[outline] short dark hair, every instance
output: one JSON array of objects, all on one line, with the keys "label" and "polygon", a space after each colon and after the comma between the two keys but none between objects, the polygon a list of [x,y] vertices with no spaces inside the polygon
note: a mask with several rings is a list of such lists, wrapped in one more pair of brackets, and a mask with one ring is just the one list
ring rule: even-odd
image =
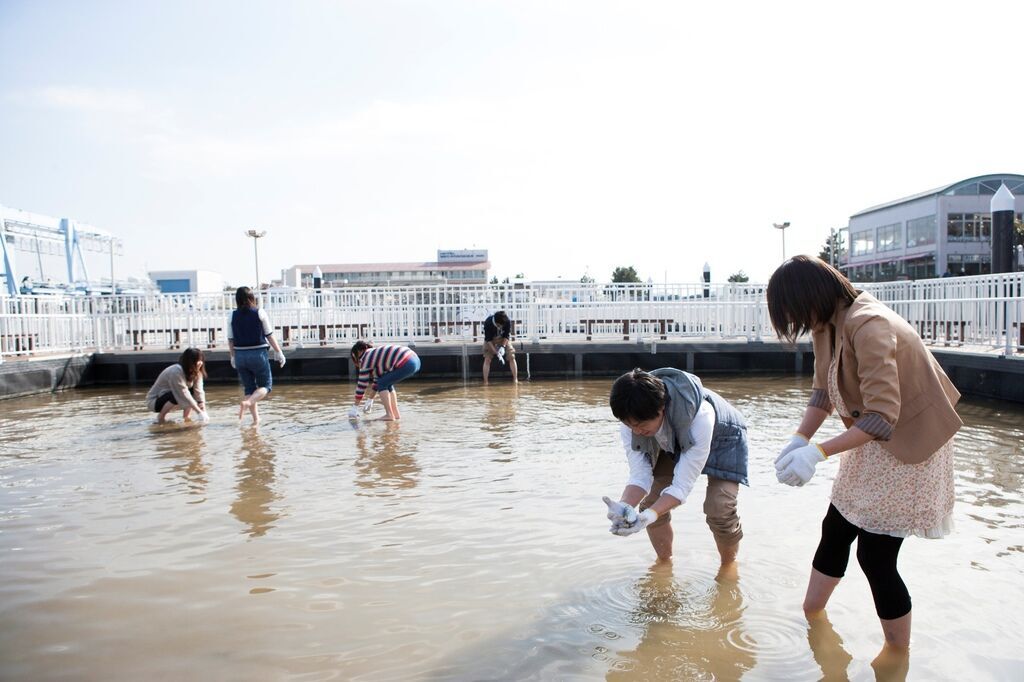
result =
[{"label": "short dark hair", "polygon": [[255,296],[251,288],[246,286],[237,288],[235,296],[237,307],[240,309],[250,307],[256,307],[256,303]]},{"label": "short dark hair", "polygon": [[358,362],[361,355],[369,348],[373,346],[372,342],[368,341],[359,340],[351,347],[350,356],[353,361]]},{"label": "short dark hair", "polygon": [[509,323],[509,318],[504,310],[499,310],[493,314],[493,319],[494,323],[504,326]]},{"label": "short dark hair", "polygon": [[665,385],[660,379],[641,369],[637,368],[617,378],[612,387],[609,402],[613,415],[619,420],[645,421],[657,417],[667,402]]},{"label": "short dark hair", "polygon": [[831,319],[840,302],[850,305],[860,293],[840,271],[816,257],[799,255],[786,261],[775,270],[768,283],[766,294],[770,318],[779,338],[792,343],[800,336],[809,332],[817,325],[822,324]]}]

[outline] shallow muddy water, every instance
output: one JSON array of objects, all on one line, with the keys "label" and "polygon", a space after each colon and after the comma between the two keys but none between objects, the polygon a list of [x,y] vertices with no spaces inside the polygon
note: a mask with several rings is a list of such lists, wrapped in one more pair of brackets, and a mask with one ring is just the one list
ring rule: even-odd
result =
[{"label": "shallow muddy water", "polygon": [[[701,512],[704,479],[674,516],[675,559],[671,568],[653,566],[654,553],[644,536],[610,536],[601,495],[618,496],[628,473],[606,397],[611,380],[479,385],[409,381],[399,385],[402,423],[363,422],[354,430],[345,417],[352,385],[281,384],[264,406],[259,428],[236,421],[236,388],[214,387],[207,393],[213,420],[208,426],[152,425],[141,390],[92,389],[0,402],[0,679],[409,680],[875,679],[871,664],[882,638],[865,579],[854,561],[829,605],[829,623],[808,624],[799,608],[835,468],[830,460],[804,488],[783,487],[774,479],[774,454],[798,423],[810,386],[804,378],[706,378],[706,383],[741,408],[751,423],[750,487],[739,492],[745,535],[736,574],[718,575],[717,553]],[[1024,408],[969,400],[960,407],[967,425],[958,438],[955,533],[942,541],[907,540],[899,562],[914,601],[914,631],[908,679],[1018,679],[1024,667]],[[834,418],[823,432],[838,432]]]}]

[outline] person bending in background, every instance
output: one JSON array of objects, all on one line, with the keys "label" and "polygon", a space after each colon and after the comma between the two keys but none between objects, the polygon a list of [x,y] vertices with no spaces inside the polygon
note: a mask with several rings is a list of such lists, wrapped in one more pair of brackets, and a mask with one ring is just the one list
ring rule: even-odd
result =
[{"label": "person bending in background", "polygon": [[421,362],[416,353],[409,348],[401,345],[389,344],[375,347],[371,342],[359,340],[351,348],[351,358],[358,369],[357,385],[354,404],[349,413],[350,418],[357,417],[359,408],[365,396],[367,400],[365,411],[369,412],[375,395],[379,394],[387,415],[382,420],[399,420],[401,417],[394,385],[399,382],[414,375],[420,370]]},{"label": "person bending in background", "polygon": [[612,533],[623,537],[645,529],[660,561],[671,560],[673,535],[670,511],[686,501],[698,476],[706,473],[708,482],[703,509],[724,566],[735,561],[743,533],[737,510],[738,484],[747,484],[748,445],[746,423],[740,412],[715,392],[705,388],[698,377],[675,368],[662,368],[651,372],[635,369],[618,378],[613,385],[609,400],[612,413],[621,423],[620,436],[629,466],[629,478],[618,503],[604,496]]},{"label": "person bending in background", "polygon": [[238,372],[244,391],[244,398],[240,403],[238,417],[242,418],[246,409],[250,412],[254,425],[259,423],[258,403],[271,392],[273,379],[268,356],[268,348],[273,348],[274,358],[283,369],[286,359],[277,340],[273,335],[273,328],[265,311],[257,306],[254,294],[250,288],[242,286],[236,290],[236,310],[232,311],[227,327],[227,334],[231,365]]},{"label": "person bending in background", "polygon": [[483,366],[482,371],[483,383],[488,383],[491,364],[492,360],[497,357],[501,363],[507,362],[510,370],[513,382],[517,384],[517,366],[515,358],[515,350],[511,340],[513,333],[513,325],[505,311],[499,310],[484,320]]},{"label": "person bending in background", "polygon": [[[911,599],[896,562],[905,537],[941,538],[951,530],[954,489],[953,477],[954,435],[963,424],[954,407],[960,396],[914,329],[904,319],[869,294],[856,290],[842,273],[817,258],[799,255],[783,263],[770,278],[766,294],[771,321],[779,337],[790,342],[810,331],[814,355],[814,373],[811,396],[799,426],[776,460],[777,480],[798,487],[811,480],[817,464],[842,453],[805,596],[804,611],[811,617],[822,613],[845,572],[852,542],[857,539],[857,559],[867,577],[887,646],[905,650],[911,641]],[[811,439],[834,409],[847,427],[845,432],[824,442],[812,443]]]},{"label": "person bending in background", "polygon": [[148,410],[158,413],[157,423],[164,424],[169,413],[178,409],[183,410],[184,421],[190,421],[190,416],[194,411],[203,423],[210,421],[206,413],[204,382],[206,375],[204,354],[202,350],[190,347],[183,351],[177,363],[169,366],[162,371],[148,392],[146,397]]}]

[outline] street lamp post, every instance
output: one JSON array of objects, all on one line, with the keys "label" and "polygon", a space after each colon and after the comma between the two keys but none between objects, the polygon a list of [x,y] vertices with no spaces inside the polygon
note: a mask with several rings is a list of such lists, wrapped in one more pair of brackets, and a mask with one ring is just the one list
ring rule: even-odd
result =
[{"label": "street lamp post", "polygon": [[789,227],[791,223],[787,222],[780,223],[773,223],[774,227],[782,232],[782,260],[785,261],[786,259],[785,244],[785,229]]},{"label": "street lamp post", "polygon": [[258,259],[258,239],[266,236],[267,232],[265,231],[258,231],[254,229],[250,229],[244,233],[245,236],[253,238],[254,242],[254,252],[255,266],[256,284],[255,289],[258,295],[260,288],[259,266]]}]

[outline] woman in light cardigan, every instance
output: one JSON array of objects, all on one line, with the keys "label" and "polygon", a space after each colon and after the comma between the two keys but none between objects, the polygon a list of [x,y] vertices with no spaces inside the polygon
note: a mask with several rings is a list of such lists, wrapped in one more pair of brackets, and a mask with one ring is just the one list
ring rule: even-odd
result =
[{"label": "woman in light cardigan", "polygon": [[178,362],[164,369],[148,392],[146,397],[148,410],[157,413],[157,423],[161,424],[166,423],[166,418],[169,413],[177,409],[183,410],[183,419],[189,422],[191,413],[195,412],[201,421],[207,422],[204,387],[205,367],[205,359],[203,351],[197,348],[187,348],[181,355]]},{"label": "woman in light cardigan", "polygon": [[[814,558],[803,609],[810,615],[822,612],[845,571],[852,541],[858,539],[857,559],[866,574],[887,645],[901,650],[909,646],[911,627],[911,599],[895,563],[905,537],[941,538],[950,531],[954,499],[953,476],[954,435],[963,424],[954,407],[960,396],[916,332],[902,317],[868,294],[856,290],[842,273],[817,258],[798,256],[783,263],[772,276],[767,289],[769,313],[779,337],[791,342],[810,331],[815,358],[812,394],[801,423],[776,460],[777,478],[784,484],[802,486],[811,478],[817,464],[842,453],[832,489],[831,503],[822,524],[821,540]],[[820,443],[811,442],[820,425],[835,409],[847,429],[839,435]]]}]

